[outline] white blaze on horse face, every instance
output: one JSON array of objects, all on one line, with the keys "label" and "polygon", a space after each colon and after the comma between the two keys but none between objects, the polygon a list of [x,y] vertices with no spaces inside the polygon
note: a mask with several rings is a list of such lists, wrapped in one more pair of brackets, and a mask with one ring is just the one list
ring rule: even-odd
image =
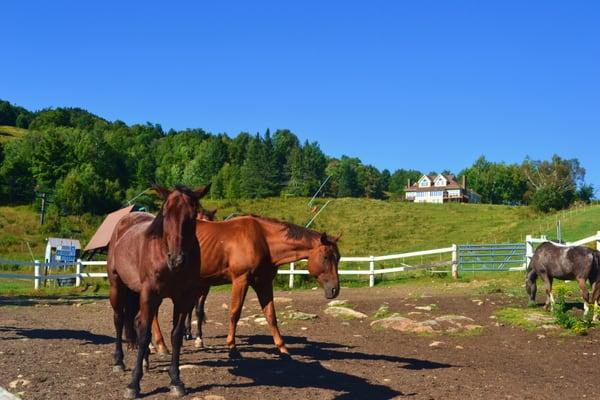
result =
[{"label": "white blaze on horse face", "polygon": [[587,316],[589,312],[589,305],[585,300],[584,302],[584,316]]}]

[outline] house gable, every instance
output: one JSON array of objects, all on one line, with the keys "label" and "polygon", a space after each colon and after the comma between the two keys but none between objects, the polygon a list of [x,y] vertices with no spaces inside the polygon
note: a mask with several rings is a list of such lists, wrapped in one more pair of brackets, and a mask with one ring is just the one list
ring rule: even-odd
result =
[{"label": "house gable", "polygon": [[418,183],[418,187],[430,187],[432,182],[431,183],[431,179],[426,175],[424,175],[419,179]]},{"label": "house gable", "polygon": [[448,184],[446,177],[445,177],[441,174],[440,174],[435,178],[434,182],[434,186],[439,187],[443,187],[447,186],[447,182]]}]

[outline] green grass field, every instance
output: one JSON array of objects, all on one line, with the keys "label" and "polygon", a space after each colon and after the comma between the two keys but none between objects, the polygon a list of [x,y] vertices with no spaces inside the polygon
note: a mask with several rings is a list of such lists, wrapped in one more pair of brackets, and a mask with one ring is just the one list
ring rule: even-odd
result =
[{"label": "green grass field", "polygon": [[27,131],[26,129],[16,128],[18,127],[6,126],[0,125],[0,143],[5,143],[11,140],[19,138],[23,136],[24,136]]},{"label": "green grass field", "polygon": [[[383,255],[411,251],[446,247],[452,244],[522,242],[527,234],[556,236],[556,220],[561,219],[563,237],[567,240],[574,240],[595,234],[600,228],[600,209],[598,205],[551,214],[537,214],[528,207],[516,207],[493,205],[456,204],[433,205],[351,198],[333,199],[310,227],[333,234],[343,233],[339,244],[342,254],[346,256]],[[60,217],[50,214],[44,227],[40,227],[38,210],[31,206],[0,207],[0,258],[19,259],[31,259],[27,244],[31,246],[34,258],[43,259],[45,241],[48,236],[61,236],[77,238],[85,245],[101,222],[103,217],[81,216]],[[302,225],[306,224],[312,216],[307,198],[271,198],[258,200],[243,200],[233,204],[222,201],[204,201],[203,206],[207,208],[218,208],[217,219],[222,219],[233,213],[250,213],[278,218]],[[325,200],[319,198],[318,203],[324,204]]]}]

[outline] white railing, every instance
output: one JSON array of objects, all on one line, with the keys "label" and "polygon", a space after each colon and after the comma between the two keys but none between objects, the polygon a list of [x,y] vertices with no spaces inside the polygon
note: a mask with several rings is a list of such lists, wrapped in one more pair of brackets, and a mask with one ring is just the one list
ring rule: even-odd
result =
[{"label": "white railing", "polygon": [[[7,260],[0,260],[0,265],[34,266],[34,275],[0,273],[0,278],[25,279],[34,279],[34,289],[39,289],[41,282],[50,279],[64,279],[75,278],[75,285],[79,287],[82,278],[107,278],[107,272],[85,272],[86,266],[101,266],[106,265],[106,261],[78,261],[70,264],[62,263],[44,263],[37,260],[32,262],[26,262]],[[368,263],[368,269],[346,269],[340,268],[337,272],[341,275],[369,275],[369,287],[375,286],[375,276],[379,274],[395,273],[418,269],[431,268],[427,266],[412,266],[401,262],[402,266],[376,269],[375,264],[383,261],[398,260],[431,255],[451,253],[451,259],[443,263],[451,266],[452,276],[456,278],[457,274],[456,254],[458,246],[452,245],[451,247],[381,256],[355,257],[341,257],[340,263]],[[277,274],[289,275],[289,287],[294,288],[294,275],[306,275],[310,272],[305,269],[296,269],[298,263],[290,263],[290,269],[279,269]],[[45,275],[41,273],[43,267],[75,267],[75,273]]]},{"label": "white railing", "polygon": [[[531,235],[526,235],[526,262],[524,266],[525,270],[529,264],[534,253],[534,244],[542,243],[548,241],[547,237],[544,235],[538,238],[536,238]],[[563,244],[566,246],[578,246],[593,242],[596,242],[596,249],[600,251],[600,231],[596,231],[598,232],[594,235],[577,240],[572,242],[567,242]]]}]

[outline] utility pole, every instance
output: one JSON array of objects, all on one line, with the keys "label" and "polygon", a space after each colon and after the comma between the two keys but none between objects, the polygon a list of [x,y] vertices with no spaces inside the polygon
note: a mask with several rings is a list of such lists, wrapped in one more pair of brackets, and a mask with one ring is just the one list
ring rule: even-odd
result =
[{"label": "utility pole", "polygon": [[46,200],[46,193],[44,192],[42,192],[40,196],[41,197],[41,201],[40,220],[40,225],[43,225],[45,221]]}]

